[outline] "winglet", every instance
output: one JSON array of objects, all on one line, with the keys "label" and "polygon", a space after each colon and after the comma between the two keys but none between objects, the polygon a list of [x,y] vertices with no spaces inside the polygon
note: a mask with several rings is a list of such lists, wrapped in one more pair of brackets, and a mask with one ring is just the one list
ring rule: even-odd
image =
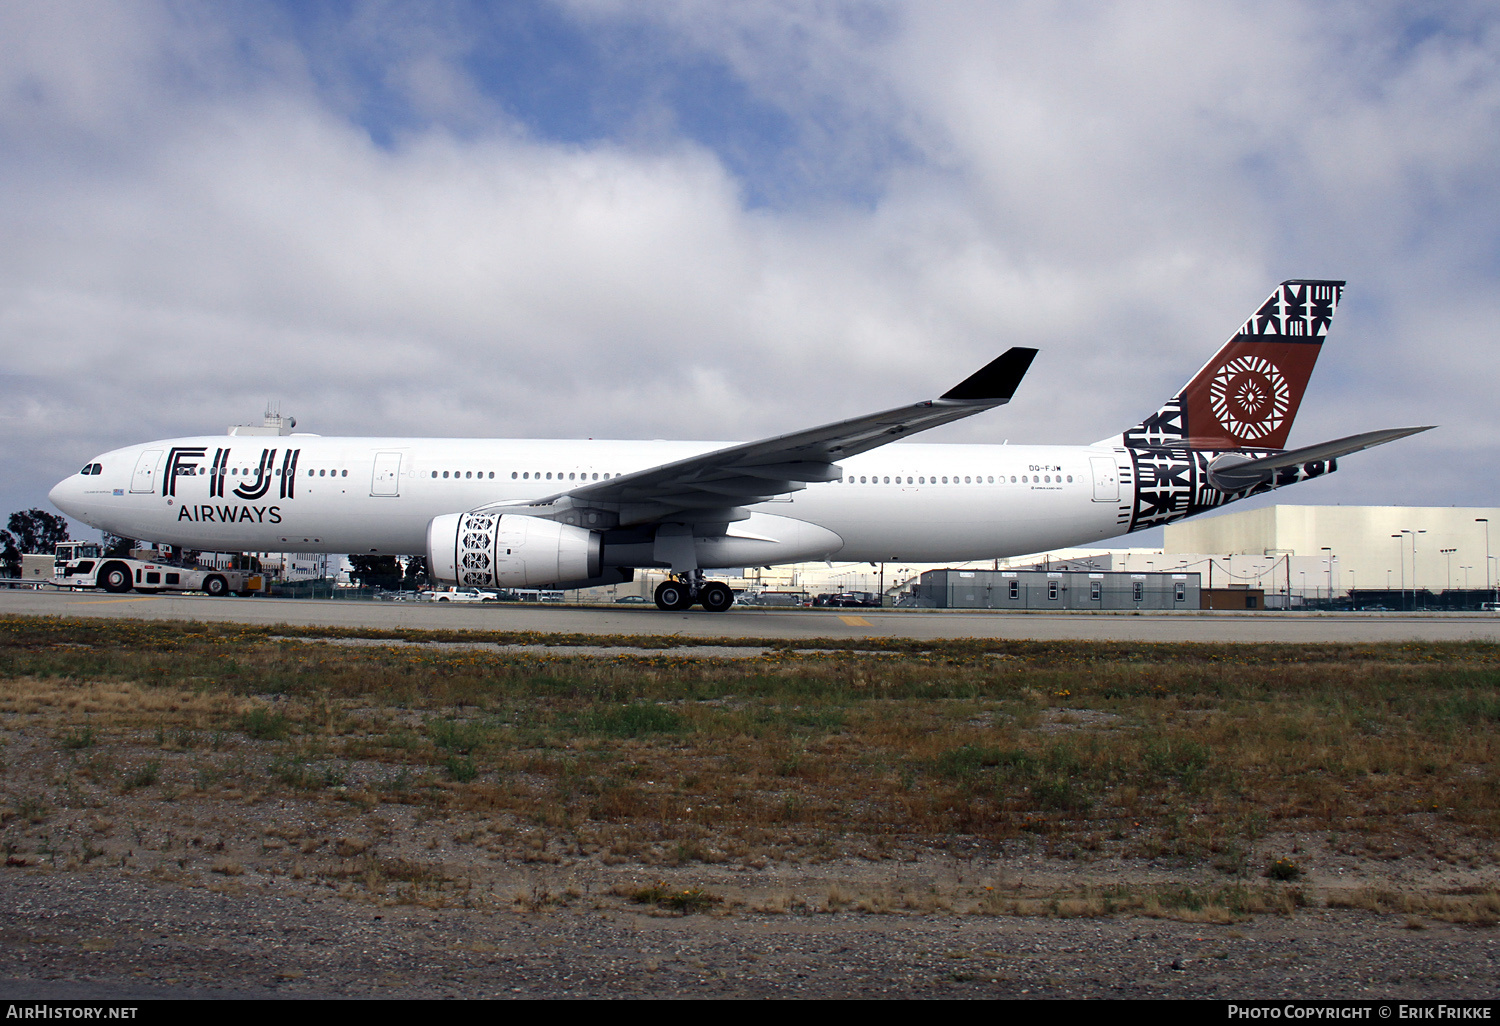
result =
[{"label": "winglet", "polygon": [[940,397],[945,400],[966,401],[1008,401],[1013,395],[1038,351],[1031,348],[1013,347]]}]

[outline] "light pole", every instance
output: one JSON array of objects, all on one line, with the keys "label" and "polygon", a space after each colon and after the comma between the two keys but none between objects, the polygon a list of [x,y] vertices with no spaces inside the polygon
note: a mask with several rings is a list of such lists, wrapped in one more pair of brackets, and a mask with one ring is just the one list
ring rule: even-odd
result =
[{"label": "light pole", "polygon": [[1404,607],[1405,597],[1405,591],[1404,568],[1405,564],[1404,555],[1404,540],[1401,533],[1391,535],[1391,537],[1398,542],[1397,548],[1398,550],[1398,563],[1400,571],[1401,593],[1401,603]]},{"label": "light pole", "polygon": [[1447,590],[1451,590],[1452,585],[1451,574],[1452,567],[1451,562],[1451,557],[1457,548],[1443,548],[1439,551],[1447,557],[1447,581],[1446,586]]},{"label": "light pole", "polygon": [[1328,589],[1329,593],[1328,598],[1331,604],[1334,593],[1334,574],[1333,563],[1335,558],[1330,547],[1324,545],[1320,550],[1329,553],[1325,561],[1328,568]]},{"label": "light pole", "polygon": [[[1488,518],[1476,518],[1475,523],[1484,523],[1485,537],[1486,561],[1486,590],[1492,590],[1490,568],[1489,563],[1490,557],[1489,522]],[[1492,595],[1492,601],[1494,601],[1493,593]]]},{"label": "light pole", "polygon": [[1402,533],[1411,535],[1412,560],[1413,572],[1412,588],[1413,596],[1413,608],[1415,611],[1417,602],[1416,593],[1418,589],[1417,580],[1416,553],[1416,536],[1421,533],[1426,533],[1425,529],[1414,531],[1410,529],[1402,529]]},{"label": "light pole", "polygon": [[1464,571],[1465,577],[1465,592],[1469,591],[1469,570],[1472,569],[1471,565],[1466,565],[1459,568]]}]

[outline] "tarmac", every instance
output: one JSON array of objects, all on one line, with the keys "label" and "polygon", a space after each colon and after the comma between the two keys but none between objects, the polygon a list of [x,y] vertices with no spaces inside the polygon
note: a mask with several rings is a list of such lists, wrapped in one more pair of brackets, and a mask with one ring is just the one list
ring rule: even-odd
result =
[{"label": "tarmac", "polygon": [[0,591],[0,615],[64,616],[233,622],[272,625],[534,632],[541,634],[627,635],[788,640],[881,637],[927,640],[967,638],[1233,643],[1500,641],[1500,613],[1349,613],[1295,612],[1027,613],[976,610],[734,609],[726,613],[663,612],[652,606],[595,607],[500,603],[464,604],[263,598],[214,598],[190,594],[155,595],[19,590]]}]

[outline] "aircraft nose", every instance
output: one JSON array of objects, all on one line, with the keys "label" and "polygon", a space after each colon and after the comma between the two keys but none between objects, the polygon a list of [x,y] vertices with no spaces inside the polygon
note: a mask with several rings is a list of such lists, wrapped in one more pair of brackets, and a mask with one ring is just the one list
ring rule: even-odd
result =
[{"label": "aircraft nose", "polygon": [[68,477],[57,483],[48,493],[48,499],[54,507],[69,515],[75,515],[74,501],[76,497],[75,483],[73,477]]}]

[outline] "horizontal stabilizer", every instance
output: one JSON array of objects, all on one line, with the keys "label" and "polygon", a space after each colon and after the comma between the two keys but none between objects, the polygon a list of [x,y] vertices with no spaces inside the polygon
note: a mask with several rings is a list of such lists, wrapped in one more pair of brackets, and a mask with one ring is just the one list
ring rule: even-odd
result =
[{"label": "horizontal stabilizer", "polygon": [[1034,348],[1012,347],[987,365],[944,394],[941,399],[957,401],[1007,401],[1011,399],[1038,351]]},{"label": "horizontal stabilizer", "polygon": [[1271,480],[1277,471],[1309,463],[1330,460],[1428,430],[1434,426],[1419,426],[1368,432],[1260,458],[1252,458],[1234,453],[1227,453],[1216,458],[1208,467],[1208,482],[1218,490],[1228,492],[1240,491]]}]

